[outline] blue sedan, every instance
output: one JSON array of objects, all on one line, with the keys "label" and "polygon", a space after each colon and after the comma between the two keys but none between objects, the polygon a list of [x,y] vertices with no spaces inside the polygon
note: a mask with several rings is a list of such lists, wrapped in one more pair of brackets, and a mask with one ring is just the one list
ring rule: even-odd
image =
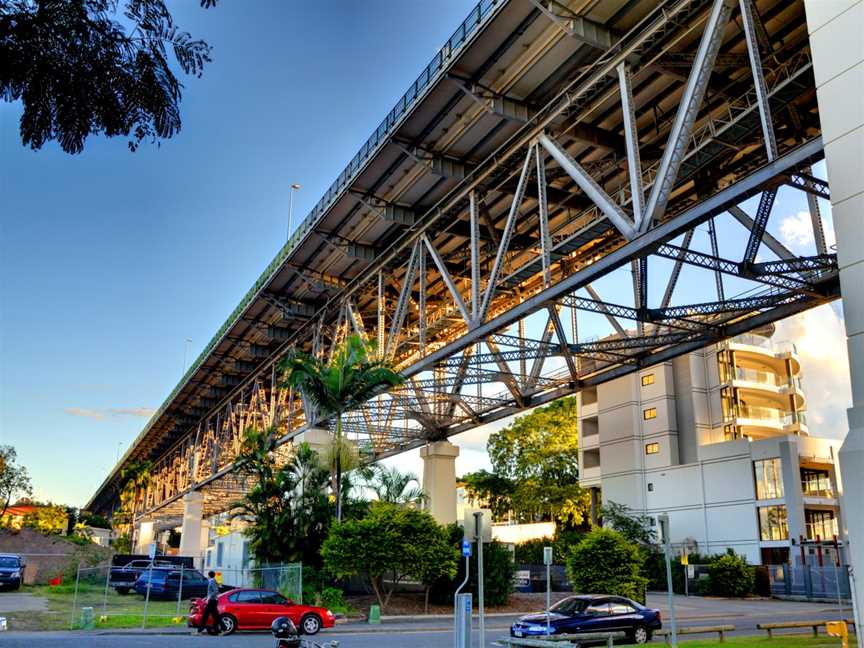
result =
[{"label": "blue sedan", "polygon": [[[549,634],[570,634],[604,632],[625,632],[633,643],[642,644],[649,642],[654,631],[662,628],[660,610],[648,608],[638,603],[622,597],[602,595],[579,595],[564,599],[556,604],[549,610]],[[513,623],[510,633],[513,637],[543,636],[547,634],[547,615],[542,613],[523,616]]]}]

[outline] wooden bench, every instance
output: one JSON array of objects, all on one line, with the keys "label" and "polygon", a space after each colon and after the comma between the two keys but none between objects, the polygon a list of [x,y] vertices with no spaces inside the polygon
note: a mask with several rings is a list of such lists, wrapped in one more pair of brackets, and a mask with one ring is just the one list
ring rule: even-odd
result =
[{"label": "wooden bench", "polygon": [[[720,643],[725,643],[725,633],[736,630],[736,626],[729,624],[724,625],[681,627],[677,629],[677,635],[699,634],[718,633]],[[653,633],[657,636],[663,636],[666,644],[670,644],[671,629],[662,629]]]},{"label": "wooden bench", "polygon": [[[767,631],[768,639],[773,638],[773,632],[777,630],[811,628],[814,637],[819,636],[819,627],[825,627],[827,621],[795,621],[757,624],[757,629]],[[851,618],[844,621],[849,625],[854,625],[854,622]]]},{"label": "wooden bench", "polygon": [[600,633],[588,633],[553,635],[540,637],[524,638],[509,637],[497,640],[494,645],[503,646],[510,646],[516,648],[580,648],[584,643],[605,641],[608,648],[613,648],[615,640],[626,639],[626,634],[622,632],[604,632]]}]

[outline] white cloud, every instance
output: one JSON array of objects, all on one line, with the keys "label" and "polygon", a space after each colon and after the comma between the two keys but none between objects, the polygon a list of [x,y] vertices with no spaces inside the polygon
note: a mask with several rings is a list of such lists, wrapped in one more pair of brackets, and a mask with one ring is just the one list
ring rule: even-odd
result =
[{"label": "white cloud", "polygon": [[836,306],[829,304],[801,313],[778,323],[774,340],[788,340],[795,343],[802,367],[802,383],[807,402],[809,433],[814,436],[842,438],[848,430],[846,411],[851,405],[851,392],[845,328],[843,319]]},{"label": "white cloud", "polygon": [[97,420],[101,420],[105,419],[107,415],[116,416],[126,416],[145,417],[149,418],[154,413],[155,409],[145,407],[127,408],[87,409],[75,407],[63,409],[67,414],[78,417],[92,418]]},{"label": "white cloud", "polygon": [[[793,251],[812,248],[814,244],[813,228],[809,212],[800,211],[796,214],[787,216],[780,223],[780,235],[783,242]],[[829,248],[835,244],[833,228],[829,222],[822,218],[822,224],[827,244]]]},{"label": "white cloud", "polygon": [[97,420],[105,419],[104,413],[98,410],[85,409],[74,407],[70,408],[65,408],[63,411],[72,416],[97,419]]}]

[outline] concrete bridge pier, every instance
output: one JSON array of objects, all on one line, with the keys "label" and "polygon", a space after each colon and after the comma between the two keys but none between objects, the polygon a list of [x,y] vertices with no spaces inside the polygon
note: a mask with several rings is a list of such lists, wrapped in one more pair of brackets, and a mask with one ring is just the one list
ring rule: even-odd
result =
[{"label": "concrete bridge pier", "polygon": [[425,508],[435,519],[439,524],[448,524],[456,522],[457,506],[455,461],[459,454],[459,448],[447,440],[430,443],[420,449],[420,453],[423,463],[423,474],[422,487],[427,499]]},{"label": "concrete bridge pier", "polygon": [[149,546],[155,539],[155,521],[151,520],[142,520],[135,531],[135,535],[133,548],[133,552],[139,554],[147,554],[149,551]]},{"label": "concrete bridge pier", "polygon": [[864,39],[860,36],[864,18],[864,3],[860,0],[805,0],[805,5],[830,190],[851,375],[852,406],[848,411],[849,432],[839,453],[839,462],[844,495],[843,510],[848,530],[850,557],[857,588],[857,607],[860,614],[864,613],[864,507],[860,499],[864,489],[864,289],[864,136]]},{"label": "concrete bridge pier", "polygon": [[199,491],[192,491],[183,496],[183,503],[184,507],[179,550],[179,555],[193,557],[197,568],[202,568],[204,555],[209,539],[209,524],[204,518],[204,494]]}]

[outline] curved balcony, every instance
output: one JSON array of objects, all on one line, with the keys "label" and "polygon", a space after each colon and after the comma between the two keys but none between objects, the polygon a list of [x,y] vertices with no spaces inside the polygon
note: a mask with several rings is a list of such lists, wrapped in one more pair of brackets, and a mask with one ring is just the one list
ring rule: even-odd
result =
[{"label": "curved balcony", "polygon": [[800,378],[785,375],[785,370],[781,375],[775,372],[741,367],[735,367],[731,382],[734,387],[743,390],[752,390],[758,392],[761,397],[776,400],[781,407],[787,405],[789,396],[794,396],[796,408],[803,408],[805,404],[805,398],[802,388]]},{"label": "curved balcony", "polygon": [[767,337],[751,333],[736,336],[726,341],[727,347],[740,353],[751,356],[755,359],[763,361],[770,361],[770,364],[775,365],[778,373],[785,374],[785,360],[790,360],[793,376],[800,375],[801,366],[794,343],[786,341],[782,342],[776,342]]},{"label": "curved balcony", "polygon": [[776,435],[777,433],[808,434],[805,412],[791,412],[776,408],[760,406],[739,405],[732,416],[727,416],[727,421],[741,427],[742,433],[747,436],[756,438]]}]

